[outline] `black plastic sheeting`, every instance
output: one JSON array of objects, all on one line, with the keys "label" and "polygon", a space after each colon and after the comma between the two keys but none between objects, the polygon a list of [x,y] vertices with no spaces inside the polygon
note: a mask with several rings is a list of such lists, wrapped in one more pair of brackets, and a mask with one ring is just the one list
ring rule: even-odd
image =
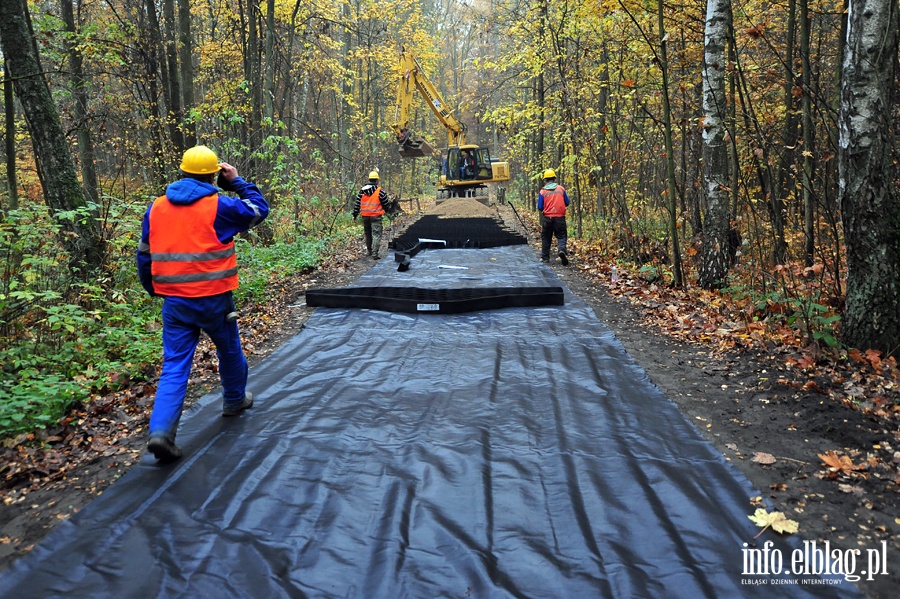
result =
[{"label": "black plastic sheeting", "polygon": [[427,312],[441,314],[456,314],[480,310],[500,309],[514,307],[535,307],[553,305],[560,306],[564,304],[563,287],[503,287],[432,289],[413,287],[384,286],[380,287],[363,287],[310,289],[305,292],[307,305],[314,307],[379,309],[384,311],[412,313]]},{"label": "black plastic sheeting", "polygon": [[[826,579],[839,585],[747,585],[746,580],[772,583],[776,577],[744,577],[742,547],[760,531],[747,517],[755,510],[748,499],[759,494],[700,434],[636,364],[589,308],[567,290],[565,306],[482,311],[463,315],[399,314],[373,310],[317,309],[303,331],[250,372],[257,404],[238,418],[222,419],[218,396],[206,396],[186,414],[178,436],[186,458],[170,466],[156,466],[149,457],[73,518],[63,523],[0,578],[0,597],[122,597],[509,598],[596,598],[857,597],[855,586],[839,577]],[[525,285],[558,286],[560,280],[524,246],[488,250],[445,250],[420,252],[417,268],[398,275],[387,260],[378,263],[357,284],[440,287]],[[766,532],[759,539],[788,558],[803,539]]]}]

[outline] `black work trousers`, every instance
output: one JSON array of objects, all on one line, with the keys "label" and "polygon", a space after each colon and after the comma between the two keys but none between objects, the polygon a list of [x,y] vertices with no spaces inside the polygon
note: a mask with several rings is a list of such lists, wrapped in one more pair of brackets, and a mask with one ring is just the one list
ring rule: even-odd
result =
[{"label": "black work trousers", "polygon": [[541,231],[541,239],[542,243],[541,252],[541,259],[545,261],[549,261],[549,255],[552,238],[554,235],[557,240],[558,253],[566,253],[567,233],[567,226],[565,216],[559,217],[548,217],[544,216]]}]

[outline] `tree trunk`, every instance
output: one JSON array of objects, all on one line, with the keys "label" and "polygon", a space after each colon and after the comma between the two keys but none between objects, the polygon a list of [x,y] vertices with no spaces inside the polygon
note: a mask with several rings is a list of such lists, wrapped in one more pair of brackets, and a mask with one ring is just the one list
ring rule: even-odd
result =
[{"label": "tree trunk", "polygon": [[[347,193],[352,191],[354,179],[351,169],[350,153],[351,141],[349,135],[349,117],[351,110],[348,100],[351,93],[351,89],[346,77],[342,75],[339,107],[336,106],[340,163],[340,178],[343,192]],[[347,3],[341,3],[342,21],[344,25],[342,33],[343,50],[341,58],[342,73],[348,73],[350,66],[349,59],[352,42],[352,33],[350,9]],[[348,193],[348,210],[352,209],[351,203],[352,199]]]},{"label": "tree trunk", "polygon": [[250,120],[251,132],[251,147],[258,147],[260,141],[258,133],[261,124],[263,110],[262,103],[261,52],[259,42],[259,36],[260,0],[251,0],[248,4],[248,13],[247,17],[248,31],[247,46],[249,65],[249,82],[251,93],[251,116]]},{"label": "tree trunk", "polygon": [[893,141],[900,135],[900,71],[898,67],[898,0],[851,0],[846,51],[843,69],[839,156],[841,205],[847,255],[847,287],[846,308],[842,324],[843,339],[847,344],[862,349],[873,348],[896,355],[900,341],[900,194],[900,150]]},{"label": "tree trunk", "polygon": [[597,189],[597,215],[602,218],[610,216],[612,211],[607,209],[611,203],[608,199],[610,194],[604,183],[607,178],[606,172],[609,159],[609,140],[607,120],[609,93],[609,58],[607,44],[603,40],[601,54],[601,62],[603,66],[601,70],[598,93],[598,119],[596,135],[597,141],[597,156],[594,168],[595,182]]},{"label": "tree trunk", "polygon": [[174,0],[164,0],[163,4],[164,10],[164,29],[166,56],[165,86],[168,109],[166,121],[168,125],[173,146],[176,155],[180,156],[185,150],[185,142],[181,127],[183,118],[181,84],[178,63],[178,51],[176,39],[177,27],[175,15]]},{"label": "tree trunk", "polygon": [[[87,112],[88,96],[86,92],[87,83],[84,76],[83,59],[81,54],[73,40],[67,50],[71,75],[71,82],[73,90],[75,125],[77,133],[79,159],[81,170],[82,182],[86,196],[93,203],[98,203],[100,195],[98,182],[95,168],[95,155],[92,135],[87,120]],[[77,35],[77,26],[75,20],[72,0],[62,0],[61,5],[63,20],[69,33],[73,35]]]},{"label": "tree trunk", "polygon": [[264,91],[265,99],[265,117],[270,120],[274,120],[275,73],[275,45],[274,41],[275,37],[275,0],[267,0],[266,28],[265,37],[265,87]]},{"label": "tree trunk", "polygon": [[672,239],[672,265],[675,287],[683,287],[683,276],[677,224],[677,197],[673,143],[672,138],[672,125],[668,73],[667,46],[663,15],[663,0],[658,0],[658,23],[660,39],[660,66],[662,73],[662,90],[664,125],[665,129],[664,133],[666,152],[667,198],[667,205],[669,213],[669,233]]},{"label": "tree trunk", "polygon": [[787,260],[787,245],[785,235],[785,191],[788,185],[795,186],[792,172],[788,165],[793,163],[792,155],[787,148],[794,148],[797,144],[796,120],[794,114],[794,88],[796,84],[794,68],[794,39],[796,24],[796,0],[789,0],[787,21],[785,29],[786,43],[784,63],[785,67],[784,98],[785,121],[782,136],[782,150],[779,154],[774,183],[764,190],[768,196],[768,205],[772,222],[774,242],[772,257],[773,264],[784,264]]},{"label": "tree trunk", "polygon": [[7,180],[9,192],[8,210],[17,210],[19,206],[18,201],[18,193],[16,171],[15,134],[16,129],[15,122],[15,112],[13,88],[13,83],[9,71],[7,61],[4,59],[4,92],[5,114],[5,145]]},{"label": "tree trunk", "polygon": [[68,250],[73,268],[80,268],[82,277],[101,266],[103,255],[103,244],[97,221],[88,206],[51,93],[43,74],[35,44],[26,0],[0,0],[0,43],[7,58],[10,73],[30,131],[38,174],[50,213],[55,216],[59,215],[63,231],[61,242]]},{"label": "tree trunk", "polygon": [[801,37],[800,44],[800,52],[802,64],[802,85],[803,91],[802,102],[803,148],[802,192],[804,211],[804,231],[805,235],[804,256],[806,266],[812,266],[814,261],[815,245],[815,197],[812,190],[813,176],[813,161],[815,149],[812,110],[812,81],[810,61],[810,21],[808,13],[808,0],[800,0]]},{"label": "tree trunk", "polygon": [[183,124],[184,143],[187,149],[197,145],[197,131],[196,124],[190,114],[195,102],[194,95],[194,86],[193,49],[191,29],[191,23],[190,0],[178,0],[178,8],[181,75],[180,79],[182,95],[182,111],[185,118]]},{"label": "tree trunk", "polygon": [[160,60],[160,53],[162,49],[162,41],[158,15],[156,11],[156,0],[145,0],[144,6],[150,26],[149,33],[150,44],[146,52],[147,60],[146,65],[146,83],[148,90],[148,101],[152,117],[151,122],[152,137],[150,143],[154,157],[152,170],[155,183],[158,188],[162,188],[166,183],[170,169],[163,144],[165,136],[163,129],[165,121],[160,104],[159,81],[159,71],[162,70],[162,80],[167,79],[165,72],[165,61]]},{"label": "tree trunk", "polygon": [[[539,115],[539,124],[537,134],[535,159],[540,162],[534,166],[540,169],[544,168],[545,137],[546,99],[545,101],[546,84],[544,76],[544,71],[542,68],[537,79],[537,100]],[[538,26],[538,40],[544,39],[547,26],[548,16],[548,11],[547,0],[542,0],[540,7],[540,20]],[[532,199],[533,209],[536,209],[536,199]]]},{"label": "tree trunk", "polygon": [[707,204],[707,212],[704,224],[700,271],[698,283],[702,288],[711,289],[722,286],[729,266],[728,249],[730,218],[728,186],[730,182],[724,120],[726,113],[725,81],[727,28],[730,0],[709,0],[707,4],[703,74],[703,123],[702,127],[704,172],[703,179]]}]

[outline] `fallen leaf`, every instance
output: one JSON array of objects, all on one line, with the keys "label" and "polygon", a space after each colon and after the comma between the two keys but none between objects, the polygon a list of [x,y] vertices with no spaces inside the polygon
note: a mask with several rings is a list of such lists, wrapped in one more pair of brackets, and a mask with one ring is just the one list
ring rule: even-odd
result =
[{"label": "fallen leaf", "polygon": [[829,470],[828,478],[834,478],[840,474],[851,475],[858,474],[864,476],[863,471],[867,470],[868,464],[864,463],[858,465],[854,465],[851,459],[845,455],[838,455],[834,450],[830,450],[824,454],[818,454],[818,456],[825,464]]},{"label": "fallen leaf", "polygon": [[776,458],[772,455],[768,453],[762,452],[756,452],[751,459],[752,462],[754,462],[765,465],[773,464],[776,462]]},{"label": "fallen leaf", "polygon": [[787,519],[783,513],[779,512],[768,512],[763,508],[758,508],[753,516],[748,516],[748,518],[763,529],[760,534],[766,529],[770,527],[776,532],[786,534],[790,534],[798,532],[799,528],[799,523],[795,521]]},{"label": "fallen leaf", "polygon": [[864,490],[860,487],[846,484],[839,484],[839,488],[842,492],[847,493],[852,493],[857,496],[861,496],[864,494]]},{"label": "fallen leaf", "polygon": [[803,390],[809,390],[814,391],[820,393],[824,393],[821,387],[814,381],[811,380],[806,382],[803,386]]}]

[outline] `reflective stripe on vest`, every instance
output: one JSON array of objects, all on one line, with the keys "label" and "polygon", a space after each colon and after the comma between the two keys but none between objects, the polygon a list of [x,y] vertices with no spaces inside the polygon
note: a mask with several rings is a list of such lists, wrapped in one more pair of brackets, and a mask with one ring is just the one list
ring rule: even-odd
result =
[{"label": "reflective stripe on vest", "polygon": [[360,214],[365,217],[381,216],[385,213],[380,201],[380,196],[381,188],[377,187],[371,194],[362,194],[360,202]]},{"label": "reflective stripe on vest", "polygon": [[565,191],[563,187],[558,185],[554,190],[542,189],[540,193],[543,197],[543,214],[547,217],[561,217],[566,215],[566,208],[564,195]]},{"label": "reflective stripe on vest", "polygon": [[152,280],[155,292],[160,295],[186,297],[205,297],[231,291],[238,288],[237,261],[233,242],[223,243],[218,239],[214,227],[218,204],[218,194],[213,194],[188,205],[173,204],[164,196],[157,198],[150,210],[149,245],[152,262],[151,267]]}]

